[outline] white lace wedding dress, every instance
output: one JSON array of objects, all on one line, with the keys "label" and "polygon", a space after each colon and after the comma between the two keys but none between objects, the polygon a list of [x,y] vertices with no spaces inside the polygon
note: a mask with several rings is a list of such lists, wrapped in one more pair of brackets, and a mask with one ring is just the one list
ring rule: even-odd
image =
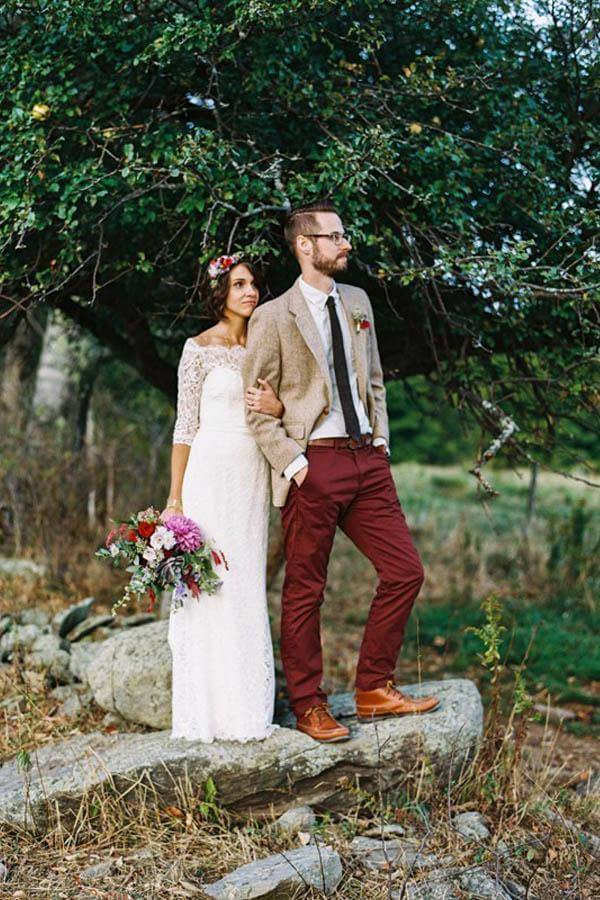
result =
[{"label": "white lace wedding dress", "polygon": [[173,442],[191,444],[182,490],[183,513],[198,522],[204,534],[225,554],[230,569],[218,568],[223,585],[213,596],[185,597],[183,609],[170,613],[168,639],[172,654],[172,737],[211,742],[216,739],[242,741],[267,738],[278,726],[272,723],[275,695],[274,660],[266,597],[266,563],[269,503],[269,466],[246,424],[241,364],[245,347],[201,346],[194,338],[186,339],[178,367],[178,400]]}]

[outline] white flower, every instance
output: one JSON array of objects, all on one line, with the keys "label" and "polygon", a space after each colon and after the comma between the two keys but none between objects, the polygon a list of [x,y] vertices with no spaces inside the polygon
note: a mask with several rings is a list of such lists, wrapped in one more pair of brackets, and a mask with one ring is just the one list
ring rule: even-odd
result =
[{"label": "white flower", "polygon": [[119,553],[119,548],[116,543],[111,543],[108,548],[109,552],[112,557],[116,557]]},{"label": "white flower", "polygon": [[171,530],[164,526],[158,526],[150,538],[150,545],[156,549],[170,549],[176,544],[176,538]]},{"label": "white flower", "polygon": [[158,555],[156,550],[151,547],[147,547],[144,551],[142,555],[145,560],[152,565],[156,563],[158,559]]}]

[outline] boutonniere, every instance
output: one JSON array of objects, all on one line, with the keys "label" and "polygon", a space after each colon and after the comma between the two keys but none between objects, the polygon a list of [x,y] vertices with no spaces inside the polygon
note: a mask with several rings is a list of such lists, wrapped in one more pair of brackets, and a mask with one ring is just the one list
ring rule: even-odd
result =
[{"label": "boutonniere", "polygon": [[355,325],[356,333],[360,333],[360,331],[366,329],[370,328],[370,323],[363,311],[360,307],[356,307],[353,311],[352,315]]}]

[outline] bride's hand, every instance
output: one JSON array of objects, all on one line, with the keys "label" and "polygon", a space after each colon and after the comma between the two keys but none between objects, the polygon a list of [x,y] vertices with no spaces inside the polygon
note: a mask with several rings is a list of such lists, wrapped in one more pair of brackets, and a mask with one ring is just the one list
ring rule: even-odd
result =
[{"label": "bride's hand", "polygon": [[164,523],[169,516],[180,515],[182,511],[179,506],[167,506],[160,514],[159,519]]},{"label": "bride's hand", "polygon": [[247,406],[254,411],[270,415],[279,418],[282,416],[284,408],[268,381],[259,378],[258,381],[261,386],[260,388],[251,387],[246,390],[245,398]]}]

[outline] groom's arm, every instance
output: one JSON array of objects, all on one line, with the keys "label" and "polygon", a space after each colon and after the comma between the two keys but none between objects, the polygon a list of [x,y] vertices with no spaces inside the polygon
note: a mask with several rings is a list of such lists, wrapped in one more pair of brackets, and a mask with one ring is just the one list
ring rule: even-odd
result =
[{"label": "groom's arm", "polygon": [[[246,350],[242,373],[244,381],[244,389],[257,385],[257,379],[262,378],[269,382],[275,393],[279,394],[281,375],[281,352],[278,328],[273,315],[267,305],[256,309],[250,319],[248,327]],[[281,419],[270,415],[258,412],[246,407],[246,417],[248,425],[252,431],[259,446],[272,467],[280,474],[303,452],[302,447],[287,435]]]},{"label": "groom's arm", "polygon": [[375,418],[373,434],[374,445],[385,442],[386,448],[389,448],[389,424],[386,401],[386,392],[375,327],[373,309],[368,295],[365,291],[364,296],[367,307],[370,326],[368,330],[371,347],[371,356],[370,379],[375,405]]}]

